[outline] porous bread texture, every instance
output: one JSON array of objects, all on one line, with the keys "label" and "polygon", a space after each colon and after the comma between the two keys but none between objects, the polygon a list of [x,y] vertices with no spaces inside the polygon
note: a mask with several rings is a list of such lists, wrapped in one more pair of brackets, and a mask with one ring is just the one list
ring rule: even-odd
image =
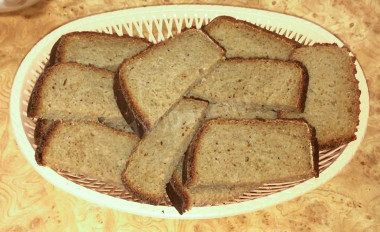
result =
[{"label": "porous bread texture", "polygon": [[232,200],[238,197],[244,193],[249,191],[255,188],[256,186],[249,185],[245,186],[229,186],[225,185],[221,186],[216,186],[198,187],[188,188],[184,186],[183,175],[183,161],[179,163],[179,164],[174,172],[170,181],[167,185],[166,190],[168,196],[173,206],[177,209],[180,214],[182,214],[186,211],[190,210],[194,206],[202,206],[219,204],[225,202]]},{"label": "porous bread texture", "polygon": [[229,58],[237,57],[246,58],[263,58],[287,60],[294,49],[301,46],[299,43],[286,37],[262,28],[251,23],[226,16],[221,16],[214,19],[204,27],[205,32],[222,46],[226,51],[226,57]]},{"label": "porous bread texture", "polygon": [[211,72],[203,78],[201,82],[192,89],[190,91],[188,95],[197,98],[206,100],[212,103],[222,104],[227,103],[231,105],[244,106],[248,106],[254,108],[262,107],[268,110],[278,110],[303,112],[306,95],[308,80],[306,69],[299,62],[262,59],[246,59],[236,58],[219,62]]},{"label": "porous bread texture", "polygon": [[137,136],[131,133],[125,133],[108,127],[102,124],[93,122],[56,122],[50,129],[36,150],[36,160],[38,164],[49,167],[56,171],[61,170],[67,171],[73,174],[81,175],[108,183],[112,184],[117,187],[124,188],[121,181],[121,174],[124,168],[125,163],[133,149],[139,140]]},{"label": "porous bread texture", "polygon": [[61,62],[74,62],[86,65],[92,65],[99,68],[104,68],[116,73],[119,66],[123,61],[124,59],[131,58],[152,45],[146,39],[126,36],[119,36],[115,34],[110,34],[95,32],[89,32],[85,31],[83,32],[73,32],[63,35],[56,43],[53,47],[50,60],[50,65]]},{"label": "porous bread texture", "polygon": [[190,146],[186,155],[185,176],[185,187],[192,187],[198,186],[233,185],[238,186],[271,182],[295,181],[318,176],[318,149],[313,128],[309,126],[307,122],[303,120],[286,120],[282,119],[268,120],[238,120],[214,119],[206,122],[195,136]]},{"label": "porous bread texture", "polygon": [[350,56],[348,48],[341,48],[334,44],[316,44],[310,47],[303,47],[295,50],[291,56],[291,59],[301,62],[306,66],[309,74],[309,84],[304,113],[299,113],[280,112],[280,117],[287,118],[305,118],[316,130],[316,134],[320,148],[324,150],[327,149],[333,149],[356,139],[357,126],[359,122],[360,106],[360,92],[357,79],[355,78],[356,70],[354,62],[354,58]]},{"label": "porous bread texture", "polygon": [[116,103],[113,91],[113,84],[114,74],[107,70],[79,64],[75,63],[59,63],[47,69],[38,79],[31,95],[27,111],[28,117],[35,118],[41,118],[55,120],[94,121],[112,125],[119,125],[125,128],[126,131],[130,129],[120,112]]},{"label": "porous bread texture", "polygon": [[139,143],[127,162],[125,170],[122,175],[122,179],[125,186],[137,197],[149,203],[158,204],[167,200],[165,188],[179,162],[183,157],[186,150],[193,136],[203,120],[208,103],[203,101],[188,99],[184,99],[179,102],[157,125],[153,130],[146,134]]},{"label": "porous bread texture", "polygon": [[223,103],[219,103],[209,104],[206,114],[206,120],[211,119],[217,118],[232,119],[253,119],[257,118],[268,119],[277,119],[277,112],[272,110],[265,109],[264,107],[253,107],[244,105],[229,104],[225,102]]},{"label": "porous bread texture", "polygon": [[[55,123],[60,120],[55,121],[46,119],[39,118],[36,122],[34,133],[34,139],[35,143],[38,147],[43,138],[47,133],[51,126]],[[111,122],[108,124],[103,124],[114,129],[122,131],[128,133],[132,133],[133,131],[125,121],[126,120],[121,120],[123,121],[117,122],[118,121]]]},{"label": "porous bread texture", "polygon": [[[126,60],[120,67],[118,74],[118,81],[119,87],[124,97],[130,112],[129,117],[138,122],[129,124],[142,127],[143,132],[151,130],[156,124],[188,91],[188,89],[197,84],[202,76],[206,74],[211,67],[218,61],[224,58],[224,50],[216,44],[205,34],[201,30],[193,29],[189,29],[181,33],[148,49],[131,59]],[[135,127],[131,127],[136,131]]]}]

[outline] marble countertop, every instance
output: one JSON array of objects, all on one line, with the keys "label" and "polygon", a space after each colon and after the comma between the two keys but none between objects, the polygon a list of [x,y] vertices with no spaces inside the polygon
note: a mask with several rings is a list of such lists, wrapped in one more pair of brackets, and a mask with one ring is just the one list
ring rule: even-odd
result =
[{"label": "marble countertop", "polygon": [[[55,1],[43,0],[33,6],[13,13],[0,13],[0,181],[0,231],[237,231],[241,232],[248,231],[380,231],[380,73],[380,1],[375,0],[327,1],[308,1],[286,0],[282,1],[242,0],[234,1],[228,0],[189,1],[173,0],[119,0],[115,1],[103,0],[77,0]],[[258,211],[231,217],[201,220],[179,220],[144,217],[105,208],[78,198],[55,187],[42,178],[28,163],[17,146],[10,123],[9,108],[10,92],[15,74],[20,63],[31,48],[50,31],[70,21],[90,15],[115,10],[141,6],[171,4],[177,3],[200,3],[241,6],[268,10],[292,15],[307,19],[322,26],[343,40],[356,56],[362,67],[366,76],[370,95],[370,115],[366,135],[356,154],[349,164],[335,177],[320,187],[298,198]]]}]

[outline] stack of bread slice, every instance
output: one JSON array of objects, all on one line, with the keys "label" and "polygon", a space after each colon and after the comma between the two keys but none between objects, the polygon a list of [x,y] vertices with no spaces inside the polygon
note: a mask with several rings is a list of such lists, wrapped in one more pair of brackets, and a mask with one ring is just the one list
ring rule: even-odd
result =
[{"label": "stack of bread slice", "polygon": [[311,46],[304,46],[295,41],[247,22],[224,16],[216,18],[201,29],[188,29],[163,42],[152,45],[144,39],[118,36],[92,32],[76,32],[63,35],[53,48],[49,65],[37,81],[29,101],[28,116],[37,120],[35,132],[36,159],[39,164],[100,180],[124,188],[141,201],[153,204],[172,204],[181,214],[195,206],[214,205],[233,200],[263,184],[299,181],[318,176],[319,149],[333,149],[354,140],[359,114],[359,92],[355,72],[354,59],[349,55],[349,51],[334,44],[318,44]]}]

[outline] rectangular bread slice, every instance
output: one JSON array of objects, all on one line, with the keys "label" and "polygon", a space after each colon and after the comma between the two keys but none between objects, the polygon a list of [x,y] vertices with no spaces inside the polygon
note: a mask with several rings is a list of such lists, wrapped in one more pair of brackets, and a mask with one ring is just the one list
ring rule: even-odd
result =
[{"label": "rectangular bread slice", "polygon": [[183,177],[183,162],[182,160],[174,172],[170,181],[167,185],[166,190],[168,196],[173,206],[177,209],[180,214],[182,214],[186,211],[190,210],[194,206],[202,206],[220,204],[235,199],[244,193],[248,192],[256,187],[255,185],[241,186],[216,186],[196,187],[188,188],[184,186]]},{"label": "rectangular bread slice", "polygon": [[127,116],[132,120],[128,120],[137,134],[141,134],[152,129],[160,119],[164,115],[187,93],[188,89],[195,85],[206,72],[218,61],[224,58],[224,50],[216,44],[205,34],[201,30],[189,29],[171,38],[153,46],[131,59],[126,60],[120,67],[118,85],[127,104]]},{"label": "rectangular bread slice", "polygon": [[37,81],[30,98],[27,111],[28,117],[35,118],[41,118],[53,120],[61,120],[88,121],[101,122],[105,124],[124,126],[128,130],[129,126],[121,114],[116,102],[113,90],[114,73],[107,70],[79,64],[75,63],[59,63],[45,70]]},{"label": "rectangular bread slice", "polygon": [[313,128],[304,120],[285,120],[281,119],[269,120],[236,120],[214,119],[206,122],[201,128],[194,138],[190,146],[186,155],[185,176],[185,186],[190,187],[201,186],[228,185],[245,185],[261,183],[274,182],[294,181],[318,176],[318,149]]},{"label": "rectangular bread slice", "polygon": [[126,162],[133,149],[139,140],[137,136],[131,133],[125,133],[108,127],[102,124],[93,122],[56,122],[50,129],[36,150],[36,160],[38,164],[52,168],[54,170],[62,170],[71,172],[73,174],[81,175],[108,183],[120,188],[124,188],[120,177]]},{"label": "rectangular bread slice", "polygon": [[211,119],[219,118],[230,119],[253,119],[257,118],[266,119],[277,119],[277,112],[272,110],[268,110],[263,107],[252,107],[245,105],[237,105],[225,103],[215,103],[213,104],[209,104],[206,114],[206,120]]},{"label": "rectangular bread slice", "polygon": [[268,110],[278,110],[302,112],[304,108],[304,104],[306,96],[308,80],[306,69],[298,62],[263,59],[246,59],[236,58],[219,62],[211,72],[201,80],[203,81],[191,89],[188,95],[197,98],[206,100],[212,103],[219,103],[217,104],[227,103],[231,105],[240,105],[258,108],[262,106]]},{"label": "rectangular bread slice", "polygon": [[104,68],[116,73],[119,66],[123,61],[125,59],[133,57],[150,46],[152,44],[143,38],[124,36],[119,36],[115,34],[111,34],[83,31],[85,32],[74,32],[63,35],[56,43],[53,47],[50,58],[49,65],[62,62],[74,62],[86,65],[92,65],[99,68]]},{"label": "rectangular bread slice", "polygon": [[356,70],[354,63],[354,58],[350,56],[347,48],[341,48],[334,44],[317,44],[310,47],[303,47],[295,50],[291,56],[291,58],[303,63],[307,68],[309,75],[309,84],[307,97],[305,105],[305,109],[303,113],[297,113],[281,112],[279,117],[288,118],[305,118],[316,130],[316,134],[320,148],[322,150],[335,148],[356,139],[357,126],[359,122],[360,106],[360,92],[357,79],[355,78]]},{"label": "rectangular bread slice", "polygon": [[226,57],[229,58],[237,57],[248,58],[265,58],[274,59],[287,60],[294,48],[300,47],[299,43],[286,37],[262,28],[253,24],[241,20],[237,20],[231,17],[225,16],[221,16],[214,19],[204,27],[204,30],[226,50]]},{"label": "rectangular bread slice", "polygon": [[[44,136],[45,136],[52,125],[57,122],[57,121],[46,119],[39,118],[36,122],[36,124],[34,132],[34,140],[36,145],[38,146],[42,140]],[[128,124],[127,125],[124,119],[123,121],[119,122],[115,121],[108,124],[103,124],[114,129],[122,131],[128,133],[134,133],[131,129]]]},{"label": "rectangular bread slice", "polygon": [[156,204],[167,200],[165,188],[179,162],[183,157],[186,150],[193,136],[203,120],[208,103],[203,101],[188,99],[184,99],[177,104],[157,125],[155,128],[144,136],[132,154],[127,162],[125,170],[122,175],[122,179],[125,186],[137,197],[149,203]]}]

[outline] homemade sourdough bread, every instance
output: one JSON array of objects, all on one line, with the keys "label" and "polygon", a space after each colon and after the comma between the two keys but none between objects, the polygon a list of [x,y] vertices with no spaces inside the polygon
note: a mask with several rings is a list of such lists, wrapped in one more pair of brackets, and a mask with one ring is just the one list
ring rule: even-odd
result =
[{"label": "homemade sourdough bread", "polygon": [[209,104],[208,108],[206,112],[206,119],[222,118],[227,119],[253,119],[257,118],[266,119],[277,119],[277,112],[272,110],[268,110],[263,107],[252,107],[245,105],[237,105],[225,103],[215,103],[213,104]]},{"label": "homemade sourdough bread", "polygon": [[203,125],[195,136],[190,146],[186,155],[185,166],[185,187],[225,185],[230,186],[254,185],[262,183],[273,182],[295,181],[318,176],[318,149],[313,128],[304,120],[285,120],[281,119],[269,120],[236,120],[214,119],[208,121]]},{"label": "homemade sourdough bread", "polygon": [[235,57],[250,58],[263,58],[287,60],[294,49],[300,46],[300,44],[283,36],[247,22],[241,20],[237,20],[231,17],[225,16],[221,16],[214,19],[204,27],[204,30],[226,50],[226,57],[229,58]]},{"label": "homemade sourdough bread", "polygon": [[297,113],[281,112],[279,117],[290,118],[305,118],[316,130],[316,135],[321,149],[331,149],[347,143],[356,139],[357,126],[359,122],[360,106],[359,98],[361,92],[358,88],[358,82],[355,77],[356,70],[354,63],[354,58],[350,56],[347,48],[341,48],[336,45],[328,44],[317,44],[310,47],[303,47],[295,50],[291,56],[292,59],[302,62],[307,68],[309,75],[309,84],[304,113],[299,114]]},{"label": "homemade sourdough bread", "polygon": [[132,119],[127,120],[135,131],[139,134],[152,129],[160,119],[164,115],[187,93],[188,89],[197,84],[202,76],[206,74],[211,67],[218,61],[224,58],[224,50],[216,44],[205,34],[201,30],[189,29],[171,38],[153,46],[136,56],[123,62],[118,73],[118,88],[122,93],[127,104],[129,113],[126,115]]},{"label": "homemade sourdough bread", "polygon": [[197,85],[189,92],[189,96],[209,101],[211,103],[219,103],[217,104],[227,103],[231,105],[245,105],[256,108],[263,107],[268,110],[278,110],[303,112],[307,89],[308,79],[306,70],[299,62],[262,59],[246,59],[236,58],[219,62],[211,72],[202,79],[202,82]]},{"label": "homemade sourdough bread", "polygon": [[220,186],[216,186],[196,187],[188,188],[184,186],[183,177],[183,162],[182,160],[174,172],[170,181],[167,185],[166,190],[168,196],[173,206],[177,209],[180,214],[182,214],[186,211],[190,210],[194,206],[202,206],[219,204],[225,202],[232,200],[238,197],[244,193],[254,189],[255,186],[250,185],[246,186],[225,186],[227,185]]},{"label": "homemade sourdough bread", "polygon": [[126,132],[130,129],[119,110],[114,96],[113,87],[114,73],[104,69],[100,69],[75,63],[61,63],[50,67],[43,73],[37,81],[31,95],[27,111],[28,117],[55,120],[93,121],[103,123],[115,127],[124,127]]},{"label": "homemade sourdough bread", "polygon": [[[60,120],[55,121],[46,119],[39,118],[36,122],[36,124],[34,132],[34,136],[35,144],[39,145],[43,138],[47,133],[50,127],[55,123]],[[129,133],[133,132],[129,126],[129,125],[125,123],[125,119],[123,121],[118,123],[117,121],[112,122],[108,124],[103,124],[114,129]]]},{"label": "homemade sourdough bread", "polygon": [[36,160],[38,164],[52,168],[54,170],[63,170],[68,171],[73,174],[81,175],[115,185],[115,186],[123,188],[120,176],[125,166],[125,163],[133,149],[139,140],[137,136],[131,133],[125,133],[108,127],[102,124],[93,122],[58,122],[53,124],[44,138],[36,150]]},{"label": "homemade sourdough bread", "polygon": [[119,36],[114,34],[110,34],[94,32],[74,32],[63,35],[53,47],[50,60],[50,65],[61,62],[74,62],[88,65],[92,65],[99,68],[104,68],[113,72],[117,71],[118,67],[123,61],[125,59],[133,57],[150,46],[151,44],[145,39],[135,37],[123,36]]},{"label": "homemade sourdough bread", "polygon": [[164,117],[159,122],[156,127],[144,136],[132,153],[126,165],[125,170],[122,175],[122,179],[124,184],[134,195],[143,200],[150,203],[157,204],[166,200],[166,192],[165,188],[179,162],[183,157],[186,150],[193,136],[203,120],[208,103],[203,101],[188,99],[183,99]]}]

